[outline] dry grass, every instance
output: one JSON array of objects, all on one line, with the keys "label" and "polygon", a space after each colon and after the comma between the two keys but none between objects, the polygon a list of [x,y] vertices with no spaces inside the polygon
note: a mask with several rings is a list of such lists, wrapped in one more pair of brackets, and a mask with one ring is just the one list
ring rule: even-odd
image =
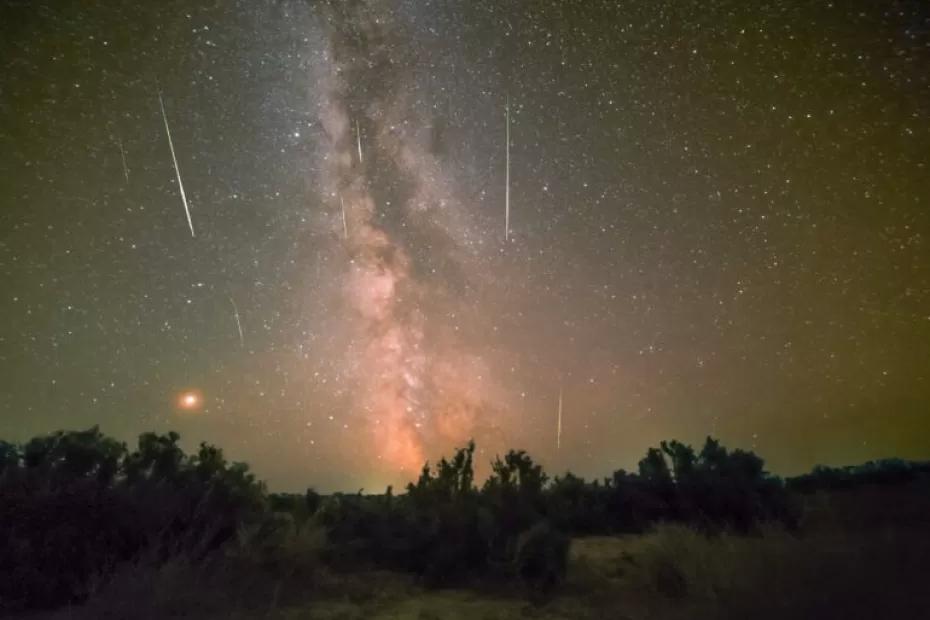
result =
[{"label": "dry grass", "polygon": [[140,567],[122,573],[111,585],[81,609],[59,611],[48,619],[133,618],[277,618],[291,620],[513,620],[531,617],[540,620],[661,619],[766,618],[923,618],[930,598],[925,591],[930,540],[925,533],[896,531],[872,537],[839,535],[798,538],[774,528],[754,537],[722,536],[710,538],[683,526],[662,526],[649,535],[575,540],[571,548],[568,581],[559,595],[543,606],[528,605],[519,592],[492,595],[466,590],[424,590],[408,577],[382,572],[335,574],[318,567],[310,580],[293,576],[276,582],[263,571],[226,565],[220,574],[178,561],[148,572]]},{"label": "dry grass", "polygon": [[920,617],[930,600],[924,584],[930,574],[926,558],[930,557],[930,536],[920,530],[892,530],[872,535],[838,533],[796,537],[777,529],[765,529],[759,536],[747,537],[725,535],[709,538],[689,528],[678,526],[664,526],[630,544],[625,582],[648,603],[646,616],[682,618],[913,618]]},{"label": "dry grass", "polygon": [[285,527],[270,537],[243,531],[238,549],[211,565],[197,567],[180,559],[156,569],[140,565],[126,568],[84,607],[39,617],[57,620],[124,618],[277,618],[293,620],[511,620],[527,618],[542,620],[660,620],[729,618],[778,619],[922,618],[930,607],[930,515],[924,496],[905,504],[907,494],[877,498],[869,490],[864,494],[832,497],[828,503],[814,497],[802,535],[796,536],[776,528],[765,528],[756,536],[723,535],[709,538],[688,527],[665,525],[646,535],[576,539],[570,549],[567,581],[555,599],[538,606],[527,604],[523,591],[425,590],[411,577],[385,572],[332,573],[317,560],[324,543],[320,530]]}]

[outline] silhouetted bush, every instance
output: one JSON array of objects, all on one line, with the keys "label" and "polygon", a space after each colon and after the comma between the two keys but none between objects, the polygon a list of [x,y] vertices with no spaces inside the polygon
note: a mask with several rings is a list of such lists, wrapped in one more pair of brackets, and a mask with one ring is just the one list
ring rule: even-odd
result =
[{"label": "silhouetted bush", "polygon": [[565,577],[569,544],[569,540],[567,536],[551,527],[548,523],[539,522],[520,535],[517,541],[514,563],[517,573],[528,589],[531,599],[540,600],[548,596]]},{"label": "silhouetted bush", "polygon": [[479,492],[474,483],[473,464],[474,444],[470,443],[449,459],[441,459],[435,468],[425,465],[416,483],[408,484],[406,494],[395,498],[390,491],[382,496],[336,495],[323,502],[318,515],[328,532],[331,561],[348,569],[369,562],[377,566],[411,572],[421,576],[428,585],[442,585],[485,576],[506,577],[518,574],[533,584],[532,591],[548,591],[563,576],[568,541],[547,527],[528,539],[520,556],[522,535],[544,520],[546,508],[544,495],[545,473],[523,452],[512,451],[492,464],[493,472]]},{"label": "silhouetted bush", "polygon": [[196,455],[187,457],[177,445],[178,435],[141,435],[137,451],[129,452],[125,445],[104,436],[96,427],[86,431],[60,432],[28,441],[21,449],[5,444],[0,449],[0,547],[0,610],[6,611],[36,607],[51,607],[84,599],[101,585],[119,564],[148,552],[163,560],[182,550],[192,557],[203,556],[233,537],[239,524],[265,514],[264,490],[243,464],[227,464],[219,449],[203,444]]},{"label": "silhouetted bush", "polygon": [[[479,489],[474,482],[473,442],[432,466],[425,464],[419,478],[400,495],[333,494],[324,498],[311,488],[304,494],[268,494],[243,463],[228,463],[219,449],[204,443],[190,456],[180,448],[178,434],[142,434],[133,451],[95,429],[53,433],[21,444],[0,444],[0,612],[77,602],[96,592],[122,563],[143,559],[152,567],[182,559],[194,564],[218,557],[284,581],[311,574],[320,561],[347,572],[367,567],[392,569],[417,575],[430,585],[458,584],[476,579],[521,579],[532,599],[545,598],[564,577],[569,535],[597,535],[644,531],[664,522],[682,523],[703,534],[758,532],[769,521],[792,527],[798,522],[797,502],[780,479],[765,472],[763,460],[750,451],[728,450],[709,437],[699,451],[674,440],[649,449],[633,474],[620,470],[602,481],[589,482],[570,473],[552,479],[523,451],[510,451],[492,462],[492,473]],[[844,488],[865,484],[886,485],[915,480],[929,471],[928,464],[882,461],[853,468],[821,468],[790,481],[790,488],[801,491]],[[674,596],[680,580],[659,565],[653,573],[658,587]]]},{"label": "silhouetted bush", "polygon": [[319,509],[323,498],[312,488],[308,488],[304,497],[304,505],[309,516],[315,515]]},{"label": "silhouetted bush", "polygon": [[765,522],[776,521],[793,528],[797,521],[799,511],[780,479],[765,472],[762,459],[751,452],[736,450],[730,452],[708,437],[700,453],[677,441],[662,442],[659,448],[650,448],[638,465],[638,474],[618,470],[601,484],[597,481],[588,483],[570,473],[556,479],[545,489],[546,513],[553,524],[573,534],[586,535],[644,531],[659,522],[684,522],[708,531],[733,530],[746,532]]}]

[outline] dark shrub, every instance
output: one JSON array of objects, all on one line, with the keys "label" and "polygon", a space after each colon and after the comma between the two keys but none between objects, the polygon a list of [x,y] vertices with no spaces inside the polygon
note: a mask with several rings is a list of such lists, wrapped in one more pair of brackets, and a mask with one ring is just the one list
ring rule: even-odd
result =
[{"label": "dark shrub", "polygon": [[124,445],[105,436],[95,427],[86,431],[57,433],[32,439],[20,449],[5,443],[0,446],[0,595],[0,613],[40,607],[50,607],[82,601],[108,579],[119,564],[144,556],[163,561],[182,551],[187,557],[202,557],[232,538],[242,523],[263,517],[266,512],[264,489],[242,463],[227,464],[220,450],[203,443],[196,455],[186,456],[178,446],[178,434],[140,436],[138,449],[130,454]]},{"label": "dark shrub", "polygon": [[309,516],[315,515],[319,509],[322,501],[320,494],[312,487],[307,489],[304,498],[305,507]]},{"label": "dark shrub", "polygon": [[565,577],[569,544],[569,539],[563,534],[553,529],[548,523],[539,522],[520,535],[517,541],[514,562],[517,573],[527,588],[531,599],[540,600],[548,596]]}]

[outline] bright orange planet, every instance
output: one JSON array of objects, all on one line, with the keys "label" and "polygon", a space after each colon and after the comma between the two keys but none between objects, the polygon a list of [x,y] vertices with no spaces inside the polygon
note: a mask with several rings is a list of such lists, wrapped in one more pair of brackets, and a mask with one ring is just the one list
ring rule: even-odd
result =
[{"label": "bright orange planet", "polygon": [[188,411],[196,411],[200,409],[203,403],[203,398],[200,392],[195,390],[188,390],[180,393],[177,398],[177,405],[180,409]]}]

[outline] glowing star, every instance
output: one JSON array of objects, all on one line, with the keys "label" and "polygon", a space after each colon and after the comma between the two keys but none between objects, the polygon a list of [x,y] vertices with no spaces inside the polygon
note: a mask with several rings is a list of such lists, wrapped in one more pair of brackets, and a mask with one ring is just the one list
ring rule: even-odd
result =
[{"label": "glowing star", "polygon": [[183,392],[178,396],[177,402],[178,408],[188,411],[195,411],[201,408],[203,400],[201,395],[199,392],[191,390]]}]

